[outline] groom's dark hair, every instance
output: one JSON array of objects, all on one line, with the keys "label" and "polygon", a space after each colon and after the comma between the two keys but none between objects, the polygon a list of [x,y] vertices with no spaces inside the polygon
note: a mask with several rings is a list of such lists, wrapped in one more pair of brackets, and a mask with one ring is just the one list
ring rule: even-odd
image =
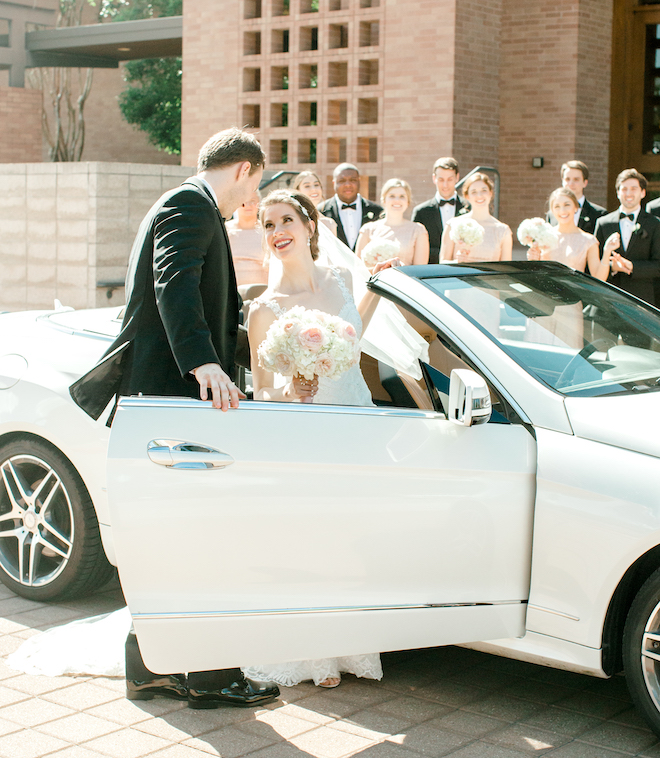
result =
[{"label": "groom's dark hair", "polygon": [[257,138],[237,127],[233,127],[213,135],[201,148],[198,157],[197,169],[198,173],[208,170],[228,167],[238,163],[249,162],[251,166],[250,174],[254,173],[257,169],[264,166],[266,157]]},{"label": "groom's dark hair", "polygon": [[646,190],[648,185],[646,177],[637,170],[633,168],[629,168],[622,171],[617,177],[615,183],[615,190],[618,191],[622,183],[630,179],[636,179],[638,182],[642,190]]}]

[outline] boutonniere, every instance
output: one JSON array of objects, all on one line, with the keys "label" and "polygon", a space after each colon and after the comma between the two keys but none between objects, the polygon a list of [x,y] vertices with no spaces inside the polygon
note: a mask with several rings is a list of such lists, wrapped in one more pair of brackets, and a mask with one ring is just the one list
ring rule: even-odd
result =
[{"label": "boutonniere", "polygon": [[464,206],[458,210],[458,215],[460,215],[464,214],[468,212],[468,208]]},{"label": "boutonniere", "polygon": [[374,218],[374,212],[372,211],[370,211],[366,213],[367,218],[372,219]]},{"label": "boutonniere", "polygon": [[586,217],[586,215],[583,220],[585,221],[583,222],[589,222],[591,220],[590,217]]},{"label": "boutonniere", "polygon": [[632,233],[634,235],[638,233],[638,232],[642,232],[639,235],[640,239],[646,239],[648,236],[648,232],[644,229],[641,226],[639,222],[638,222],[634,225]]}]

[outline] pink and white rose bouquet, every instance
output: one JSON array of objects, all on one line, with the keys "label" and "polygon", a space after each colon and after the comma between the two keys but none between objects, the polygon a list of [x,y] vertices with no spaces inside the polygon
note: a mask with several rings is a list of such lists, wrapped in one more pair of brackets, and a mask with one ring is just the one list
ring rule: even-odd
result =
[{"label": "pink and white rose bouquet", "polygon": [[311,381],[315,376],[336,379],[358,362],[360,357],[359,341],[353,325],[339,318],[318,310],[312,310],[296,305],[280,317],[269,327],[264,340],[259,346],[258,355],[259,365],[266,370],[286,376],[293,376],[297,374]]},{"label": "pink and white rose bouquet", "polygon": [[400,243],[384,238],[377,238],[372,240],[361,250],[361,257],[366,267],[370,270],[374,268],[377,263],[389,260],[399,255],[400,251]]},{"label": "pink and white rose bouquet", "polygon": [[558,244],[558,240],[557,235],[553,227],[543,219],[539,217],[526,219],[518,226],[517,235],[519,242],[523,245],[531,247],[536,247],[546,251],[555,249]]},{"label": "pink and white rose bouquet", "polygon": [[472,247],[483,242],[485,232],[483,227],[474,219],[462,216],[458,216],[452,221],[449,234],[451,239],[457,244]]}]

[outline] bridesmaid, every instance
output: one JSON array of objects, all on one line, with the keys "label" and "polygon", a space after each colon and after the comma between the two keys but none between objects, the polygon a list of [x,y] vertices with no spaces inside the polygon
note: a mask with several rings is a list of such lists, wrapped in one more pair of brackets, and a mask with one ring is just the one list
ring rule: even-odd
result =
[{"label": "bridesmaid", "polygon": [[365,246],[372,240],[385,239],[399,243],[400,251],[397,255],[403,265],[414,265],[427,264],[429,259],[429,239],[427,230],[422,224],[405,219],[404,215],[412,203],[411,188],[406,181],[394,178],[387,181],[384,185],[381,192],[381,202],[384,208],[384,217],[376,221],[364,224],[361,228],[356,246],[356,254],[361,257],[361,253]]},{"label": "bridesmaid", "polygon": [[260,195],[256,191],[251,199],[237,209],[236,217],[227,222],[226,227],[229,238],[236,277],[237,286],[268,283],[268,270],[264,260],[264,251],[262,245],[262,230],[257,220]]},{"label": "bridesmaid", "polygon": [[[309,171],[303,171],[297,175],[293,183],[293,189],[307,196],[317,208],[325,200],[321,181],[319,177],[315,172]],[[337,235],[337,225],[334,219],[327,217],[319,213],[319,221],[327,226],[332,231],[335,236]]]},{"label": "bridesmaid", "polygon": [[557,231],[558,245],[554,250],[546,251],[530,246],[527,255],[528,260],[547,260],[560,262],[578,271],[585,272],[588,265],[590,275],[603,281],[607,280],[610,270],[610,263],[613,253],[620,245],[619,235],[615,233],[608,238],[604,247],[602,260],[599,253],[599,244],[595,236],[582,230],[575,224],[574,215],[579,206],[577,198],[570,189],[561,187],[551,193],[548,203],[549,210],[558,221]]},{"label": "bridesmaid", "polygon": [[[460,262],[511,260],[513,241],[511,229],[490,214],[490,204],[493,198],[494,187],[489,175],[482,173],[476,173],[465,180],[462,189],[463,199],[471,206],[468,213],[457,216],[448,223],[443,231],[440,254],[441,263],[454,260]],[[482,242],[471,247],[455,243],[450,236],[452,227],[466,217],[476,220],[484,229],[484,238]]]}]

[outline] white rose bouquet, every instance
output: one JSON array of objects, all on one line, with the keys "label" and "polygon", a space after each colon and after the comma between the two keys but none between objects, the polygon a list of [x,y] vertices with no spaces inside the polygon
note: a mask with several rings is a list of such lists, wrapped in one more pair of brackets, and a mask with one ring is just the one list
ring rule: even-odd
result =
[{"label": "white rose bouquet", "polygon": [[450,230],[450,238],[457,244],[471,247],[481,243],[483,241],[485,232],[482,226],[475,219],[459,216],[451,223]]},{"label": "white rose bouquet", "polygon": [[360,357],[359,339],[353,325],[335,316],[316,310],[310,310],[300,306],[295,306],[271,325],[258,349],[258,364],[265,370],[287,376],[299,375],[307,380],[313,380],[314,376],[336,379],[358,362]]},{"label": "white rose bouquet", "polygon": [[531,247],[537,247],[543,250],[551,250],[556,248],[558,244],[558,238],[552,226],[542,218],[537,217],[526,219],[518,226],[517,235],[519,242],[523,245]]},{"label": "white rose bouquet", "polygon": [[400,251],[400,243],[386,239],[379,239],[377,238],[369,242],[361,251],[361,257],[366,267],[370,270],[374,268],[377,263],[389,260],[399,255]]}]

